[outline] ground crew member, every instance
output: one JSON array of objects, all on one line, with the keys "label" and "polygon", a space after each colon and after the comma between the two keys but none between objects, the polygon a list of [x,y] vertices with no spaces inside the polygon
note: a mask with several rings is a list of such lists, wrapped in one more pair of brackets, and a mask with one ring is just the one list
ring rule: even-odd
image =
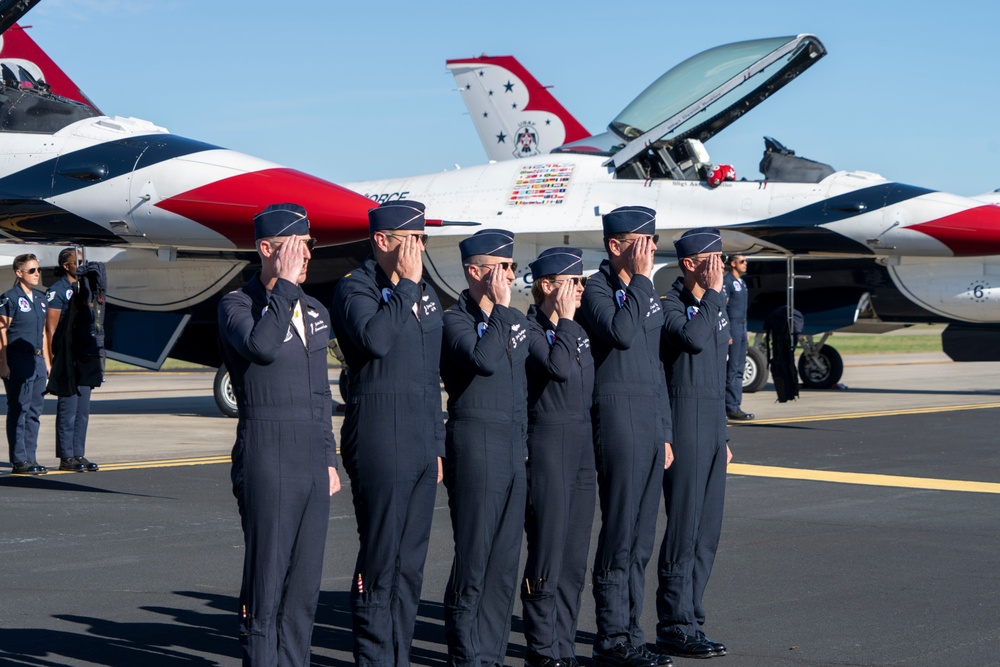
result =
[{"label": "ground crew member", "polygon": [[670,464],[671,427],[659,347],[664,314],[651,280],[656,246],[655,211],[642,206],[626,206],[614,210],[602,217],[607,258],[593,276],[589,277],[578,318],[590,336],[596,367],[596,384],[593,410],[595,449],[602,522],[593,571],[597,632],[592,656],[597,667],[639,667],[668,664],[671,660],[647,649],[640,623],[644,593],[645,569],[651,556],[664,467]]},{"label": "ground crew member", "polygon": [[12,288],[0,296],[0,375],[3,379],[7,398],[6,431],[13,474],[36,475],[47,473],[47,468],[37,463],[36,453],[46,380],[51,363],[45,325],[47,305],[43,293],[36,288],[40,280],[40,270],[35,254],[21,254],[14,259],[13,266],[16,280]]},{"label": "ground crew member", "polygon": [[749,298],[746,284],[742,277],[747,271],[747,258],[743,255],[731,255],[726,259],[724,277],[724,294],[726,298],[726,311],[730,326],[731,340],[728,352],[726,383],[726,415],[731,420],[753,420],[755,415],[742,411],[741,406],[743,387],[743,378],[746,362],[748,341],[747,332],[747,311]]},{"label": "ground crew member", "polygon": [[439,375],[443,314],[433,288],[422,280],[424,240],[424,204],[398,199],[368,211],[372,253],[360,268],[339,281],[333,302],[333,327],[348,367],[350,391],[341,438],[343,465],[350,476],[360,544],[350,597],[353,625],[355,662],[359,665],[408,665],[419,600],[441,460],[444,455],[444,426]]},{"label": "ground crew member", "polygon": [[[86,434],[89,422],[90,405],[92,388],[80,384],[77,388],[78,393],[71,396],[59,396],[57,401],[56,422],[56,455],[60,460],[59,470],[76,472],[97,471],[100,467],[85,457]],[[60,252],[55,273],[59,280],[46,291],[47,311],[45,326],[49,347],[49,358],[54,359],[53,340],[59,321],[68,308],[71,299],[76,290],[78,265],[83,257],[75,248],[65,248]]]},{"label": "ground crew member", "polygon": [[449,666],[504,665],[516,589],[526,496],[526,459],[527,403],[525,365],[528,354],[528,322],[523,314],[509,307],[516,266],[512,261],[515,236],[506,230],[483,230],[459,242],[468,288],[445,314],[440,374],[448,394],[447,409],[445,476],[455,543],[455,556],[444,599],[445,623]]},{"label": "ground crew member", "polygon": [[255,216],[254,225],[261,270],[242,288],[223,296],[218,309],[222,356],[230,374],[239,412],[236,441],[232,452],[232,481],[239,508],[246,547],[240,601],[243,665],[258,666],[308,666],[312,631],[319,593],[329,512],[329,496],[340,490],[332,425],[332,403],[327,370],[327,349],[331,335],[327,308],[303,292],[312,242],[306,210],[295,204],[274,204]]},{"label": "ground crew member", "polygon": [[666,503],[667,525],[659,556],[657,602],[657,648],[674,656],[701,658],[726,655],[725,645],[708,640],[702,630],[705,619],[702,598],[711,570],[720,537],[729,449],[726,441],[725,406],[726,357],[730,335],[723,289],[722,243],[718,228],[700,228],[687,231],[675,244],[683,277],[678,279],[663,300],[665,317],[663,354],[672,415],[674,462],[664,475],[663,490]]},{"label": "ground crew member", "polygon": [[527,646],[526,667],[568,667],[576,662],[575,639],[582,592],[585,583],[596,492],[596,478],[590,413],[593,400],[594,366],[587,332],[573,319],[583,293],[582,252],[577,248],[556,247],[543,251],[531,265],[534,304],[528,311],[529,332],[528,385],[528,509],[526,514],[527,558],[520,594],[523,607],[524,632]]}]

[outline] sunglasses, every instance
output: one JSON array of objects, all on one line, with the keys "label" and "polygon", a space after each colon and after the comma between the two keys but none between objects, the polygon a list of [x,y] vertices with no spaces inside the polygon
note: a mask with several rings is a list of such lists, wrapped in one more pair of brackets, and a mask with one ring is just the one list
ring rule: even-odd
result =
[{"label": "sunglasses", "polygon": [[29,275],[33,275],[39,272],[41,268],[37,267],[33,267],[29,269],[21,269],[20,271]]},{"label": "sunglasses", "polygon": [[494,264],[464,264],[465,267],[473,266],[477,266],[481,268],[490,267],[499,267],[505,272],[509,269],[516,272],[518,268],[518,262],[499,262]]},{"label": "sunglasses", "polygon": [[400,239],[401,244],[405,238],[411,237],[418,239],[420,243],[426,245],[427,240],[428,238],[428,234],[410,235],[406,235],[396,234],[384,232],[384,236]]},{"label": "sunglasses", "polygon": [[571,282],[575,285],[585,285],[587,281],[587,277],[572,277],[562,280],[549,280],[554,285],[560,285],[564,282],[567,281]]},{"label": "sunglasses", "polygon": [[[316,239],[311,237],[302,241],[303,243],[310,252],[315,248],[316,244]],[[272,241],[271,244],[276,252],[286,243],[284,242],[276,243]]]},{"label": "sunglasses", "polygon": [[[634,242],[638,240],[638,238],[619,238],[615,237],[619,244],[624,245]],[[659,239],[659,234],[655,234],[651,236],[649,235],[644,236],[646,239],[650,239],[654,243],[658,243]]]}]

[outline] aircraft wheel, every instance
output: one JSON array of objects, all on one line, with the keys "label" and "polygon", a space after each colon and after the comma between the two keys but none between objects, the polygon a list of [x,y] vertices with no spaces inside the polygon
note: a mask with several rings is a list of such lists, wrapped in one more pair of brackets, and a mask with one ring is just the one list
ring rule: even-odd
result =
[{"label": "aircraft wheel", "polygon": [[754,393],[764,388],[767,382],[768,376],[768,367],[765,353],[760,349],[756,347],[749,347],[747,350],[746,361],[742,381],[743,393]]},{"label": "aircraft wheel", "polygon": [[235,397],[229,373],[223,364],[216,372],[213,384],[213,395],[218,408],[226,417],[238,417],[238,411]]},{"label": "aircraft wheel", "polygon": [[798,363],[798,373],[804,387],[812,389],[824,389],[833,387],[841,380],[843,373],[843,361],[840,354],[833,347],[823,344],[815,354],[801,354]]}]

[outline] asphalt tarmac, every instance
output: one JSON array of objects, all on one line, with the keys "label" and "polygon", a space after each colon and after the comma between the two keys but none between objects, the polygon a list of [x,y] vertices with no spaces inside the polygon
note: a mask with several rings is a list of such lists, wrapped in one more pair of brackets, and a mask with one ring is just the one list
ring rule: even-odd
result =
[{"label": "asphalt tarmac", "polygon": [[[773,392],[747,396],[743,406],[760,419],[731,428],[734,463],[730,469],[722,543],[706,596],[708,636],[729,645],[730,655],[712,660],[731,667],[783,665],[1000,665],[1000,454],[995,433],[1000,414],[1000,364],[951,364],[937,354],[846,358],[848,391],[805,392],[795,404],[775,404]],[[102,465],[102,472],[16,478],[0,463],[0,665],[140,665],[144,667],[239,664],[236,611],[243,546],[226,460],[236,421],[218,416],[210,394],[210,373],[116,374],[95,395],[88,456]],[[333,499],[321,599],[313,642],[315,665],[351,665],[351,633],[347,597],[357,538],[348,488]],[[450,566],[452,542],[444,488],[438,494],[413,658],[415,665],[444,665],[446,658],[440,602]],[[587,666],[594,624],[593,601],[589,587],[584,593],[577,650]],[[651,638],[655,627],[655,568],[648,569],[644,625]],[[39,459],[52,465],[52,403],[43,422]],[[518,615],[510,637],[508,664],[520,665],[525,648]]]}]

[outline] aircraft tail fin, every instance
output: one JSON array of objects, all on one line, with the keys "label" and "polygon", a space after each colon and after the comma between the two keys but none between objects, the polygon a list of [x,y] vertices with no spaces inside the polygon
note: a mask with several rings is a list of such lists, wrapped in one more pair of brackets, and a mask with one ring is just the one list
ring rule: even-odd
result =
[{"label": "aircraft tail fin", "polygon": [[50,58],[27,33],[24,27],[14,24],[0,36],[0,61],[10,72],[16,78],[31,85],[35,82],[42,81],[49,86],[52,93],[81,103],[91,107],[100,113],[97,108],[74,82]]},{"label": "aircraft tail fin", "polygon": [[492,57],[483,55],[477,58],[449,60],[445,63],[454,76],[477,131],[490,160],[498,161],[529,157],[550,152],[561,145],[592,136],[513,56]]}]

